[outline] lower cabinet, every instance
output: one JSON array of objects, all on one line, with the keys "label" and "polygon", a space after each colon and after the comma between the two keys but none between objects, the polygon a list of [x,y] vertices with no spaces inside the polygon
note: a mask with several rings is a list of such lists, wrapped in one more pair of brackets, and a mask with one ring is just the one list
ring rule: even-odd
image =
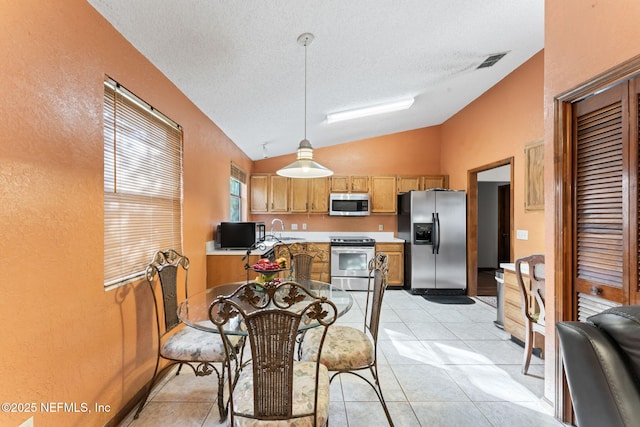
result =
[{"label": "lower cabinet", "polygon": [[[244,267],[247,260],[241,260],[245,255],[207,255],[207,288],[209,288],[228,283],[243,281],[247,279],[247,272]],[[258,255],[250,255],[248,262],[250,266],[255,263],[262,257]],[[253,272],[250,272],[251,279]]]},{"label": "lower cabinet", "polygon": [[[525,323],[522,311],[522,299],[515,272],[511,270],[504,269],[504,330],[520,341],[524,342],[525,338]],[[538,334],[534,334],[534,348],[544,348],[544,338]],[[529,283],[528,275],[523,275],[523,280],[526,287]]]},{"label": "lower cabinet", "polygon": [[385,253],[388,257],[388,265],[389,269],[388,274],[388,286],[399,287],[404,286],[404,243],[376,243],[376,253],[381,252]]},{"label": "lower cabinet", "polygon": [[289,245],[281,244],[276,246],[274,250],[276,258],[283,257],[289,259],[290,255],[294,255],[298,253],[308,253],[315,256],[312,268],[311,278],[314,280],[318,280],[326,282],[330,282],[330,243],[302,242],[297,242]]}]

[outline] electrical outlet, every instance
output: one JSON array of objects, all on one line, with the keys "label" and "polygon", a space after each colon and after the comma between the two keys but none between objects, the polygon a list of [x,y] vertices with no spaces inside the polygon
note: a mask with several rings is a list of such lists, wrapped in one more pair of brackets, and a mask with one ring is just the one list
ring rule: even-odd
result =
[{"label": "electrical outlet", "polygon": [[305,223],[302,224],[302,229],[305,230],[307,229],[307,224]]},{"label": "electrical outlet", "polygon": [[384,228],[383,224],[379,224],[378,229],[380,230],[378,231],[383,231],[384,229]]},{"label": "electrical outlet", "polygon": [[519,240],[528,240],[528,230],[517,230],[516,233],[516,238]]},{"label": "electrical outlet", "polygon": [[298,224],[291,224],[291,230],[297,230],[298,228]]}]

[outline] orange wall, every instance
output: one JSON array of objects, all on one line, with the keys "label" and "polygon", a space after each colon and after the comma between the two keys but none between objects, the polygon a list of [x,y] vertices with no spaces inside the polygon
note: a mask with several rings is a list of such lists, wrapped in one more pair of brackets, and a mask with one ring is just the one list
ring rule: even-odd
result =
[{"label": "orange wall", "polygon": [[[430,127],[321,148],[314,149],[314,160],[333,170],[336,175],[419,175],[440,174],[440,127]],[[383,231],[397,232],[397,221],[395,215],[373,215],[361,218],[338,218],[315,214],[289,214],[285,215],[253,215],[251,220],[264,221],[269,224],[274,217],[282,218],[288,231],[293,223],[297,224],[300,231],[303,223],[307,224],[307,231],[379,231],[379,225],[383,225]],[[254,161],[253,173],[272,173],[295,160],[296,155],[292,154]]]},{"label": "orange wall", "polygon": [[542,253],[544,249],[544,215],[543,211],[525,212],[524,205],[525,172],[524,151],[525,144],[542,139],[544,130],[542,113],[543,91],[543,52],[539,52],[508,76],[480,97],[442,125],[442,172],[449,175],[451,189],[468,190],[467,171],[514,156],[513,184],[514,204],[514,218],[513,229],[528,230],[529,240],[512,240],[513,244],[514,259],[534,253]]},{"label": "orange wall", "polygon": [[[553,158],[554,124],[554,98],[605,71],[623,62],[640,54],[640,27],[637,23],[640,16],[640,3],[636,0],[624,0],[612,1],[596,0],[587,2],[580,0],[553,1],[547,0],[545,4],[545,57],[544,72],[545,90],[544,105],[545,127],[545,219],[548,225],[545,231],[545,253],[548,272],[555,269],[554,220],[560,214],[555,210]],[[547,317],[547,336],[546,345],[548,360],[555,355],[555,346],[553,326],[555,322],[555,301],[548,298]],[[560,290],[556,290],[556,286],[561,287],[561,283],[556,284],[553,276],[548,274],[546,279],[547,295],[559,294]],[[546,363],[546,376],[552,375],[553,363]]]},{"label": "orange wall", "polygon": [[[0,55],[0,79],[2,135],[0,139],[0,253],[2,257],[0,312],[2,350],[0,364],[0,402],[85,402],[112,406],[111,414],[35,413],[35,426],[73,426],[104,425],[150,378],[153,370],[152,333],[154,325],[148,286],[132,284],[107,293],[103,289],[103,158],[102,105],[104,76],[109,75],[184,127],[184,251],[191,259],[190,283],[194,290],[205,289],[205,241],[211,238],[212,225],[228,218],[228,181],[230,160],[250,171],[251,161],[211,122],[84,0],[53,2],[29,0],[17,2],[0,2]],[[19,425],[29,414],[0,413],[0,425]]]}]

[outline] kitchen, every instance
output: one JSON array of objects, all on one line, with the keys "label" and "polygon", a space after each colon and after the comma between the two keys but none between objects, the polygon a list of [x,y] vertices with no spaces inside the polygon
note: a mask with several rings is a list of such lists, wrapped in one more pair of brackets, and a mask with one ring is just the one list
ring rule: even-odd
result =
[{"label": "kitchen", "polygon": [[[112,413],[94,414],[97,426],[107,423],[132,400],[150,377],[153,353],[139,342],[142,332],[151,329],[147,290],[133,285],[106,292],[103,288],[103,136],[100,130],[104,74],[112,75],[189,130],[184,153],[184,250],[193,262],[189,280],[203,288],[206,282],[206,241],[212,240],[214,226],[228,217],[229,163],[234,162],[251,174],[270,174],[293,160],[294,154],[251,161],[227,136],[85,1],[63,2],[22,2],[1,7],[0,19],[7,35],[0,44],[4,55],[2,118],[6,118],[2,152],[2,252],[7,264],[3,282],[6,298],[2,298],[3,341],[12,343],[3,349],[4,400],[28,402],[36,396],[45,401],[94,399],[111,408]],[[451,189],[467,189],[467,171],[503,159],[514,157],[514,226],[529,231],[529,240],[516,241],[515,257],[543,250],[550,257],[555,247],[553,195],[552,122],[552,97],[637,54],[636,2],[606,5],[576,2],[546,2],[545,52],[539,52],[505,79],[445,123],[424,128],[360,140],[316,150],[314,158],[340,175],[449,175]],[[524,145],[545,135],[547,212],[524,212]],[[377,232],[381,223],[385,232],[397,229],[397,217],[384,213],[357,220],[303,213],[286,215],[286,224],[307,224],[308,231]],[[35,424],[62,425],[78,424],[76,414],[37,414]],[[29,417],[24,414],[4,414],[3,422],[18,426]],[[256,213],[249,219],[270,222],[274,215]],[[553,400],[555,386],[551,379],[544,395]],[[606,29],[623,27],[624,31],[611,32]],[[552,379],[554,364],[545,376]]]}]

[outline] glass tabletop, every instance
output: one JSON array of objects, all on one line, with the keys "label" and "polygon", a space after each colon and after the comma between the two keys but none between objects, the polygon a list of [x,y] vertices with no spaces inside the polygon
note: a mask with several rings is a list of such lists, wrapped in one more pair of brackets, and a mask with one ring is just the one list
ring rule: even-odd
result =
[{"label": "glass tabletop", "polygon": [[[211,304],[218,296],[229,295],[246,282],[237,282],[228,284],[216,286],[205,291],[191,296],[181,303],[178,308],[178,316],[185,324],[198,329],[211,332],[218,333],[217,325],[213,324],[209,318],[209,308]],[[349,292],[322,281],[306,280],[302,284],[306,288],[314,295],[320,297],[327,297],[327,299],[334,303],[337,309],[337,316],[340,317],[349,311],[353,303],[353,299]],[[226,333],[240,335],[246,335],[246,331],[239,325],[232,323]],[[317,326],[317,322],[308,322],[300,324],[300,330],[311,328]]]}]

